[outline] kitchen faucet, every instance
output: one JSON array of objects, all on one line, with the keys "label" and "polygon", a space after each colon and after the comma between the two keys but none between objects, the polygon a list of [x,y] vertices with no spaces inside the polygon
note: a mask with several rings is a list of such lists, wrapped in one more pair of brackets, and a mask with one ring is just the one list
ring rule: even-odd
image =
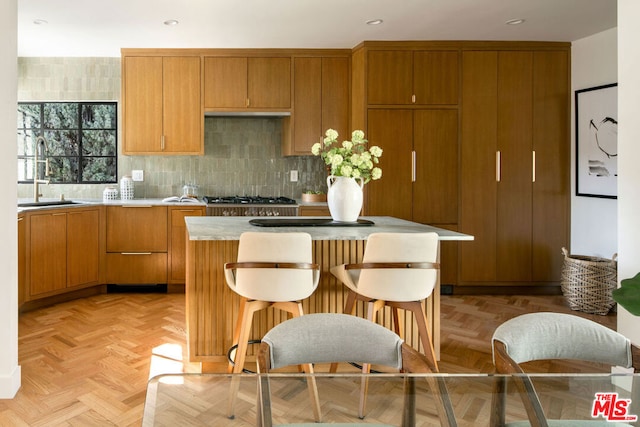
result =
[{"label": "kitchen faucet", "polygon": [[[33,177],[34,187],[34,202],[37,203],[41,195],[39,192],[39,184],[49,184],[49,179],[39,179],[39,163],[45,163],[44,176],[49,176],[50,172],[49,160],[47,157],[47,143],[46,139],[42,136],[38,136],[35,141],[34,146],[34,173]],[[42,147],[42,155],[43,159],[39,159],[39,155],[40,147]]]}]

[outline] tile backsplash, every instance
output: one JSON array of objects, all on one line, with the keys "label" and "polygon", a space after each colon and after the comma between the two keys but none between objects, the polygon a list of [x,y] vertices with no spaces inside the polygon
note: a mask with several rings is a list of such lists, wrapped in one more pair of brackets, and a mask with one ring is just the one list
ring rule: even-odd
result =
[{"label": "tile backsplash", "polygon": [[[275,117],[253,117],[205,117],[205,156],[130,156],[118,155],[118,177],[130,174],[132,170],[144,170],[144,181],[135,183],[135,198],[161,198],[182,193],[182,187],[186,182],[199,185],[199,195],[250,195],[299,197],[304,190],[326,190],[326,173],[321,159],[313,156],[282,157],[281,153],[282,119]],[[19,58],[18,101],[120,100],[120,79],[121,71],[120,58]],[[105,184],[68,185],[52,184],[41,186],[43,198],[56,197],[63,193],[66,198],[80,198],[101,199]],[[32,197],[32,184],[18,184],[18,198]],[[290,170],[298,170],[298,182],[290,182]],[[119,150],[121,145],[122,133],[119,126]]]}]

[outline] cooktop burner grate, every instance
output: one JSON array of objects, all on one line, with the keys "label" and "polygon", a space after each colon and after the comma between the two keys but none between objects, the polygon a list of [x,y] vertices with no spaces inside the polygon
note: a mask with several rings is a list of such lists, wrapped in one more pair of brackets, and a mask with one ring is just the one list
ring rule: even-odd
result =
[{"label": "cooktop burner grate", "polygon": [[282,196],[274,197],[252,196],[204,196],[203,201],[208,204],[250,204],[254,205],[258,204],[269,205],[277,205],[282,204],[289,205],[296,204],[296,200]]}]

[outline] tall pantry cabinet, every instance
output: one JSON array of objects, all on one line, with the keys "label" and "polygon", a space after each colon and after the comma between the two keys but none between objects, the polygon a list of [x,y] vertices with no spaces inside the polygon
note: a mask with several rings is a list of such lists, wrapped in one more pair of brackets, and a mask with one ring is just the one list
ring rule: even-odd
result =
[{"label": "tall pantry cabinet", "polygon": [[502,50],[469,50],[462,53],[460,176],[460,230],[475,236],[475,240],[460,245],[460,284],[509,286],[544,285],[559,281],[562,263],[561,248],[568,245],[569,195],[570,184],[569,179],[569,49]]}]

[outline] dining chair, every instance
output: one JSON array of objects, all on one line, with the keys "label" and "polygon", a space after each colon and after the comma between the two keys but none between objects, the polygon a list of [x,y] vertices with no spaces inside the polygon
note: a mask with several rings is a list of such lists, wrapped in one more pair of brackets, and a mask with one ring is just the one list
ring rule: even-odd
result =
[{"label": "dining chair", "polygon": [[[424,307],[425,299],[431,295],[439,279],[439,265],[438,261],[439,237],[434,231],[425,233],[371,233],[367,240],[362,263],[336,265],[329,270],[349,289],[343,313],[355,314],[357,300],[366,301],[366,318],[374,322],[376,313],[386,306],[391,307],[394,329],[399,336],[404,338],[402,323],[399,318],[399,308],[413,313],[422,347],[435,372],[438,371],[437,362],[428,327]],[[365,396],[363,393],[359,416],[364,417],[365,407]],[[369,372],[370,368],[369,364],[363,364],[363,372]],[[336,363],[331,366],[331,372],[336,371]]]},{"label": "dining chair", "polygon": [[[408,345],[394,332],[380,325],[355,316],[337,313],[316,313],[288,320],[272,328],[263,338],[257,356],[258,373],[265,374],[282,367],[310,363],[323,363],[357,361],[386,366],[408,373],[435,373],[435,367],[432,361]],[[440,377],[426,376],[426,380],[431,393],[435,399],[441,426],[449,427],[457,425],[444,380]],[[258,396],[259,420],[258,425],[268,427],[272,426],[272,411],[269,375],[260,375]],[[407,376],[405,380],[402,426],[415,426],[415,377]],[[309,383],[315,387],[313,376],[309,376]],[[319,398],[316,392],[315,398]]]},{"label": "dining chair", "polygon": [[[580,420],[549,420],[546,416],[533,384],[521,366],[522,363],[543,360],[578,360],[628,368],[633,368],[636,373],[640,367],[640,349],[630,343],[629,339],[615,331],[588,319],[570,314],[546,312],[539,312],[521,315],[502,323],[494,332],[492,339],[493,358],[496,374],[514,374],[512,378],[521,397],[531,427],[554,425],[577,426],[582,425]],[[490,425],[494,427],[505,426],[505,418],[507,383],[507,377],[497,377],[494,387]],[[593,425],[594,420],[587,420],[585,425]]]},{"label": "dining chair", "polygon": [[[236,349],[233,359],[229,358],[228,373],[241,373],[244,367],[254,312],[271,307],[285,311],[296,317],[303,315],[302,300],[310,296],[318,286],[320,272],[318,264],[312,263],[312,239],[308,233],[294,232],[243,232],[239,239],[237,262],[224,264],[224,269],[226,281],[230,289],[240,295],[240,307],[233,337],[233,345]],[[228,416],[233,419],[235,404],[239,383],[233,380],[229,397]],[[306,372],[313,372],[311,364],[301,367]]]}]

